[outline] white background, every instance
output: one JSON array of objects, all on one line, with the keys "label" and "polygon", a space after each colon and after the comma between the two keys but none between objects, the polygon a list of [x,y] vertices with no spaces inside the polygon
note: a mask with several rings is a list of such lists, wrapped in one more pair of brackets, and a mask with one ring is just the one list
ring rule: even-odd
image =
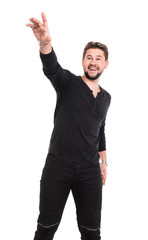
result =
[{"label": "white background", "polygon": [[[0,7],[1,11],[0,18],[1,27],[0,48],[1,68],[0,75],[0,229],[0,239],[33,240],[38,215],[39,193],[39,183],[47,152],[50,138],[53,127],[53,117],[56,100],[56,94],[48,79],[43,75],[41,63],[39,57],[39,46],[31,30],[25,26],[31,16],[41,19],[42,10],[47,14],[52,43],[61,65],[77,75],[83,75],[81,63],[83,48],[88,41],[99,41],[106,44],[109,49],[109,66],[100,78],[100,85],[113,95],[106,123],[106,131],[108,160],[109,164],[107,181],[103,191],[102,228],[102,240],[129,240],[148,240],[147,228],[148,216],[148,200],[147,187],[148,179],[147,174],[148,170],[147,143],[148,130],[147,125],[148,120],[147,113],[147,87],[148,75],[147,71],[148,43],[147,24],[148,20],[147,13],[147,1],[127,0],[123,1],[115,0],[95,1],[45,0],[29,0],[21,1],[16,0],[12,1],[4,1]],[[59,240],[74,240],[81,238],[77,227],[74,201],[70,193],[64,212],[61,223],[54,239]]]}]

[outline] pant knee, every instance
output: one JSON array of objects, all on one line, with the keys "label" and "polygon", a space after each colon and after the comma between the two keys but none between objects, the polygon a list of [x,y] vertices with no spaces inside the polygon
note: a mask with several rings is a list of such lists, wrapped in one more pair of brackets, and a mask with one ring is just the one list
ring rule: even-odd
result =
[{"label": "pant knee", "polygon": [[57,222],[57,223],[49,225],[44,225],[40,223],[37,224],[39,225],[44,229],[45,228],[51,230],[49,229],[55,228],[58,224],[59,226],[59,222]]},{"label": "pant knee", "polygon": [[59,222],[49,225],[44,225],[40,223],[38,223],[36,233],[35,231],[35,235],[34,240],[52,240],[57,229],[59,225]]},{"label": "pant knee", "polygon": [[100,234],[100,227],[96,228],[89,227],[87,226],[79,225],[79,229],[81,234],[81,239],[84,240],[99,240],[101,239]]}]

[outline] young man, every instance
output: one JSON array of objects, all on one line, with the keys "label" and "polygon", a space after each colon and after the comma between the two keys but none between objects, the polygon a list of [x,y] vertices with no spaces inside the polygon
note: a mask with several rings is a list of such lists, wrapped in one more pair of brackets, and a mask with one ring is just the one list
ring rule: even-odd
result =
[{"label": "young man", "polygon": [[104,133],[106,115],[109,107],[111,98],[110,94],[101,87],[98,83],[101,74],[108,65],[108,51],[106,46],[97,42],[91,42],[87,44],[84,50],[82,64],[84,71],[83,77],[74,75],[69,71],[62,68],[58,62],[54,51],[51,45],[51,39],[48,28],[46,16],[42,13],[43,24],[38,19],[32,18],[27,26],[32,28],[34,34],[40,44],[40,55],[43,66],[44,73],[50,80],[57,94],[57,101],[54,116],[54,128],[52,134],[48,153],[42,175],[40,190],[40,213],[38,219],[38,223],[37,230],[35,234],[34,240],[52,240],[60,222],[63,210],[70,191],[71,189],[76,206],[78,227],[81,234],[81,240],[97,240],[101,239],[100,234],[101,210],[102,196],[102,184],[105,184],[107,172],[107,161],[106,152],[105,131]]}]

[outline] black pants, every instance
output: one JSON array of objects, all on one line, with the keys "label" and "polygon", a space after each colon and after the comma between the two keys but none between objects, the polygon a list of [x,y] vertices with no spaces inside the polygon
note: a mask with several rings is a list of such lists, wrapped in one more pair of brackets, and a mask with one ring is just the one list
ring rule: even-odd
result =
[{"label": "black pants", "polygon": [[67,163],[55,158],[52,154],[48,153],[46,161],[41,178],[40,195],[40,213],[38,219],[37,231],[36,229],[34,240],[52,240],[60,222],[66,201],[71,190],[73,195],[76,206],[77,220],[79,230],[81,234],[81,240],[101,240],[100,233],[101,212],[102,196],[102,181],[100,167],[99,163],[95,164],[77,164]]}]

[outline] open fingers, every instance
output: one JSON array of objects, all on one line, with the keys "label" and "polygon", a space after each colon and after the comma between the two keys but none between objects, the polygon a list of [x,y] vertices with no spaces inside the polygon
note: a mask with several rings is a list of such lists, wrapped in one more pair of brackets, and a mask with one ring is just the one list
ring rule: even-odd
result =
[{"label": "open fingers", "polygon": [[44,12],[41,13],[41,14],[43,22],[43,25],[46,26],[47,26],[47,20],[46,16]]},{"label": "open fingers", "polygon": [[46,16],[44,12],[41,13],[42,16],[43,24],[37,19],[33,17],[29,19],[31,23],[26,24],[26,26],[31,27],[33,30],[33,28],[37,28],[40,27],[41,29],[42,26],[46,28],[48,27],[47,20]]},{"label": "open fingers", "polygon": [[41,28],[39,29],[43,28],[38,26],[39,25],[33,24],[28,24],[30,23],[26,24],[26,26],[32,28],[33,30],[36,29]]},{"label": "open fingers", "polygon": [[31,22],[37,26],[39,26],[39,28],[42,24],[39,20],[33,17],[29,19],[30,21]]},{"label": "open fingers", "polygon": [[34,24],[29,24],[29,23],[25,25],[28,27],[32,27],[33,25]]}]

